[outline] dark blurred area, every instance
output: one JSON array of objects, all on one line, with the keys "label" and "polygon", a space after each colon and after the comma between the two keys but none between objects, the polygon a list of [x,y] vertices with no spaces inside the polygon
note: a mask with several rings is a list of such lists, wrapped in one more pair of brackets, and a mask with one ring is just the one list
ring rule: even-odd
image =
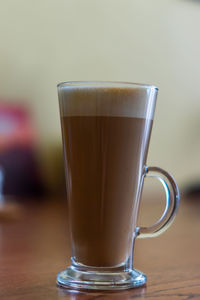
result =
[{"label": "dark blurred area", "polygon": [[32,117],[27,107],[25,107],[18,105],[0,104],[0,165],[3,176],[3,184],[2,191],[4,195],[20,197],[39,197],[45,194],[45,190],[44,180],[42,176],[36,150],[36,131],[32,122]]}]

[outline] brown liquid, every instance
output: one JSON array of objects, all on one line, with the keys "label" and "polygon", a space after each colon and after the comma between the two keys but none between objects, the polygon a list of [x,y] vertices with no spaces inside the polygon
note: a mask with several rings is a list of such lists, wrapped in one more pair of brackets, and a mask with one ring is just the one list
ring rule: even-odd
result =
[{"label": "brown liquid", "polygon": [[63,137],[65,146],[66,174],[69,208],[69,213],[73,250],[73,255],[77,261],[85,265],[102,267],[115,266],[124,262],[128,258],[132,241],[138,206],[137,196],[141,189],[142,176],[146,159],[152,122],[153,121],[140,118],[118,117],[88,116],[67,116],[62,118]]}]

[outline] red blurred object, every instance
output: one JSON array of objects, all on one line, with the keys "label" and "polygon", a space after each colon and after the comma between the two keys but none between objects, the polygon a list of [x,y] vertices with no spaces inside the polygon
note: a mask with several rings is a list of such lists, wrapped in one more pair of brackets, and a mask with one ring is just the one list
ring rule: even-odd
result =
[{"label": "red blurred object", "polygon": [[0,105],[0,152],[5,149],[8,148],[19,146],[29,146],[34,144],[35,140],[35,132],[32,126],[30,116],[27,110],[23,107],[8,105],[4,104],[6,105]]},{"label": "red blurred object", "polygon": [[35,151],[36,132],[32,124],[31,116],[27,108],[19,105],[7,104],[0,104],[0,166],[3,170],[4,174],[4,182],[3,193],[6,194],[18,196],[31,196],[40,195],[43,190],[41,177]]}]

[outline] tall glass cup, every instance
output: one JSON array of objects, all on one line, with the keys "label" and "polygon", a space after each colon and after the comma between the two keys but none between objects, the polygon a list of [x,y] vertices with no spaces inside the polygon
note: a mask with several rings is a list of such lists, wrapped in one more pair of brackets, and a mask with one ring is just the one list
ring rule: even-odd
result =
[{"label": "tall glass cup", "polygon": [[[171,175],[158,167],[147,167],[146,161],[153,120],[158,89],[154,86],[120,82],[66,82],[58,85],[58,91],[60,110],[65,161],[66,179],[72,252],[72,264],[66,270],[59,273],[57,277],[57,283],[62,286],[76,288],[114,290],[141,286],[146,283],[146,276],[133,268],[133,259],[132,254],[136,238],[153,237],[163,232],[172,222],[175,216],[179,202],[179,190]],[[166,195],[166,208],[160,219],[152,227],[137,227],[138,213],[144,178],[151,176],[157,178],[164,187]]]}]

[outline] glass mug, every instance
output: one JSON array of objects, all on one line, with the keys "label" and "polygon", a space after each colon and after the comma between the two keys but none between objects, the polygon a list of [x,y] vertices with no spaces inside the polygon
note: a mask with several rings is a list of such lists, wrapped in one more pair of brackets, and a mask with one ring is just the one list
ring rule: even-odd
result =
[{"label": "glass mug", "polygon": [[[170,174],[160,168],[146,166],[146,161],[155,108],[156,99],[158,90],[156,86],[121,82],[67,82],[58,84],[58,91],[65,161],[66,178],[70,232],[72,248],[72,265],[57,275],[57,282],[59,286],[84,289],[118,290],[141,286],[146,283],[146,275],[133,268],[133,249],[136,238],[143,238],[156,236],[166,230],[172,222],[176,214],[180,199],[178,187]],[[149,176],[158,179],[163,185],[166,196],[166,205],[164,213],[158,221],[151,227],[137,227],[137,220],[144,178]]]}]

